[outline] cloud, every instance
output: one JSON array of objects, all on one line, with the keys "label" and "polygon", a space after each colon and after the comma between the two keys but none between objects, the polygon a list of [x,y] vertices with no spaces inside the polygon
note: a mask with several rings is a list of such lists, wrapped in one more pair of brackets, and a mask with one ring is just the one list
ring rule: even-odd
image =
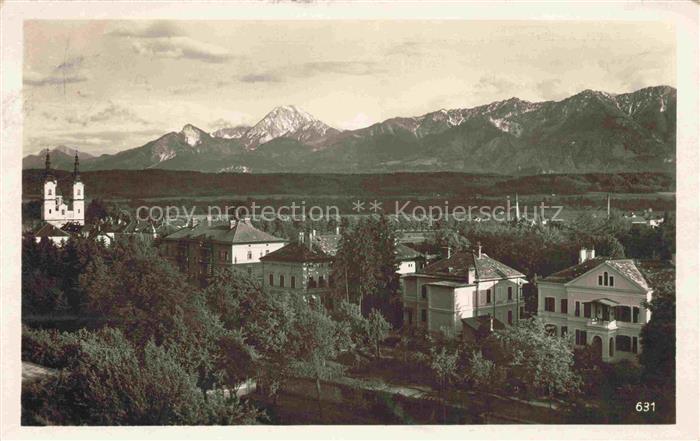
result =
[{"label": "cloud", "polygon": [[74,71],[79,69],[82,65],[85,60],[84,56],[79,56],[67,60],[60,64],[55,67],[53,71]]},{"label": "cloud", "polygon": [[233,54],[226,49],[219,46],[198,41],[188,37],[169,37],[165,38],[159,38],[139,39],[132,41],[132,47],[138,54],[153,56],[161,58],[183,59],[193,59],[213,63],[221,63],[233,57]]},{"label": "cloud", "polygon": [[387,72],[386,68],[379,63],[372,61],[322,61],[318,62],[308,62],[284,67],[279,69],[246,74],[238,77],[238,80],[245,83],[275,83],[282,82],[288,78],[305,78],[316,75],[331,74],[357,76],[364,76]]},{"label": "cloud", "polygon": [[275,74],[268,72],[265,73],[251,74],[244,75],[238,78],[241,82],[250,83],[277,83],[282,81],[280,77]]},{"label": "cloud", "polygon": [[538,82],[535,86],[535,90],[539,93],[540,97],[545,100],[550,100],[561,99],[565,93],[562,89],[562,84],[561,80],[555,78],[553,79],[549,79]]},{"label": "cloud", "polygon": [[344,129],[349,130],[353,130],[368,127],[378,121],[377,119],[369,116],[364,113],[358,113],[351,119],[339,125]]},{"label": "cloud", "polygon": [[106,34],[121,37],[152,38],[161,38],[185,36],[186,34],[183,30],[172,22],[164,21],[157,21],[145,26],[136,27],[132,26],[126,27],[120,27]]},{"label": "cloud", "polygon": [[387,71],[380,64],[373,61],[325,61],[323,62],[309,62],[299,65],[300,71],[303,75],[309,74],[330,73],[352,75],[370,75]]},{"label": "cloud", "polygon": [[61,85],[65,84],[78,83],[88,81],[88,77],[77,73],[68,75],[55,72],[50,74],[43,74],[33,71],[27,71],[23,77],[23,84],[33,86]]},{"label": "cloud", "polygon": [[112,36],[129,39],[133,50],[139,54],[162,58],[181,59],[192,59],[212,63],[220,63],[234,57],[230,51],[220,46],[200,41],[189,37],[184,30],[171,22],[163,21],[158,21],[145,26],[135,27],[131,26],[117,28],[107,34]]}]

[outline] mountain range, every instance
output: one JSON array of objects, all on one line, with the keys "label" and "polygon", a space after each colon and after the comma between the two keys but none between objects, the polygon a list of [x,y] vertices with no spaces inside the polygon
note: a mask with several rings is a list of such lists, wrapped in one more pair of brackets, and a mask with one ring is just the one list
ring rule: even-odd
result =
[{"label": "mountain range", "polygon": [[[296,173],[322,172],[351,173],[414,171],[453,171],[478,173],[527,174],[554,173],[669,171],[675,170],[676,136],[676,90],[668,86],[655,86],[624,94],[586,90],[560,101],[528,102],[515,97],[472,108],[441,110],[414,117],[395,117],[365,128],[341,131],[331,127],[296,106],[290,105],[275,108],[253,126],[224,127],[210,133],[187,123],[180,132],[170,132],[141,146],[111,155],[81,156],[81,170],[133,169],[165,169],[209,172]],[[56,168],[70,170],[74,162],[62,145],[52,153],[52,165]],[[42,168],[44,162],[42,154],[24,157],[23,168]],[[70,157],[69,163],[62,155]]]}]

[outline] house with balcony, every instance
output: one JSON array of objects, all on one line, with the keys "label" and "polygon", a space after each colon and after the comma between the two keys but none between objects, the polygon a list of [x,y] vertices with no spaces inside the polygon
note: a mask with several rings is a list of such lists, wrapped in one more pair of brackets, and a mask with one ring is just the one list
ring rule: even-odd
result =
[{"label": "house with balcony", "polygon": [[636,360],[638,355],[642,350],[640,339],[641,327],[650,320],[651,312],[645,308],[643,302],[652,300],[652,291],[635,261],[630,259],[612,259],[604,257],[596,257],[594,250],[582,249],[580,253],[578,264],[548,276],[538,283],[538,314],[545,322],[550,332],[570,338],[577,347],[592,345],[602,360],[606,362],[616,362],[622,360]]},{"label": "house with balcony", "polygon": [[273,236],[254,227],[248,217],[243,219],[233,219],[223,222],[192,222],[186,226],[164,237],[160,246],[161,253],[192,280],[203,282],[218,269],[231,268],[245,272],[252,277],[262,280],[263,274],[260,262],[262,257],[281,248],[286,244],[287,240]]},{"label": "house with balcony", "polygon": [[474,252],[457,252],[446,258],[422,268],[418,273],[402,275],[402,296],[404,311],[404,326],[422,329],[433,332],[461,333],[465,331],[470,332],[482,322],[488,321],[492,330],[495,322],[497,326],[515,324],[524,314],[524,304],[522,296],[522,286],[527,282],[524,274],[490,257],[479,248]]},{"label": "house with balcony", "polygon": [[311,299],[322,302],[326,306],[331,307],[330,294],[332,287],[332,267],[333,257],[328,254],[318,245],[318,241],[314,240],[315,233],[307,234],[301,232],[297,241],[289,244],[260,258],[262,264],[263,282],[272,291],[285,291],[297,293],[307,299]]}]

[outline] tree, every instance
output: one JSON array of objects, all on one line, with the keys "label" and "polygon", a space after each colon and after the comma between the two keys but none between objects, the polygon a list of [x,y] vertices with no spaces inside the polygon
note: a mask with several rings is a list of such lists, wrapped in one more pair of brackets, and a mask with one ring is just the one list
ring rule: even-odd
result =
[{"label": "tree", "polygon": [[548,395],[571,393],[579,389],[580,380],[573,370],[573,352],[568,342],[562,338],[550,335],[545,329],[544,323],[538,317],[527,320],[521,320],[515,325],[495,332],[495,336],[504,346],[513,375],[520,379],[523,384],[531,385],[534,390],[546,393]]},{"label": "tree", "polygon": [[342,372],[342,368],[338,365],[331,362],[342,350],[347,348],[348,342],[343,339],[337,325],[322,308],[305,307],[300,303],[296,303],[298,316],[296,324],[296,328],[298,337],[295,341],[296,349],[288,355],[293,357],[296,369],[299,374],[309,376],[315,380],[319,415],[322,420],[323,416],[321,393],[321,380],[329,379],[338,375]]},{"label": "tree", "polygon": [[459,356],[457,351],[453,352],[449,352],[444,346],[438,352],[435,348],[431,349],[431,368],[437,380],[443,405],[443,422],[447,421],[446,412],[446,392],[449,385],[457,376],[457,363]]},{"label": "tree", "polygon": [[243,404],[233,395],[226,397],[220,393],[207,394],[196,386],[196,377],[180,363],[181,358],[164,347],[150,342],[142,349],[135,348],[119,330],[106,328],[94,333],[82,333],[79,344],[80,350],[69,368],[56,379],[29,392],[22,398],[27,414],[23,418],[46,424],[90,425],[249,424],[255,422],[258,413],[255,409]]},{"label": "tree", "polygon": [[487,411],[491,411],[491,393],[499,391],[504,387],[506,374],[502,367],[498,367],[493,361],[487,359],[478,351],[473,351],[469,362],[469,366],[466,377],[476,389],[483,391],[485,396]]},{"label": "tree", "polygon": [[372,310],[367,321],[367,331],[368,337],[372,344],[375,350],[375,356],[378,361],[381,357],[380,348],[380,343],[387,337],[390,330],[391,330],[391,326],[384,318],[380,312],[376,310]]}]

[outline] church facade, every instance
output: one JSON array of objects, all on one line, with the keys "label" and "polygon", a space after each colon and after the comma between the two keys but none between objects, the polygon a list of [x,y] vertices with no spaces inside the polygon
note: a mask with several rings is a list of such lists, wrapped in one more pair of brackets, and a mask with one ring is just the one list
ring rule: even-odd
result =
[{"label": "church facade", "polygon": [[70,223],[81,225],[85,225],[85,190],[84,185],[81,181],[79,171],[79,161],[77,153],[75,157],[73,178],[72,193],[69,198],[64,198],[60,193],[58,186],[58,181],[51,171],[50,155],[47,151],[46,157],[45,174],[43,182],[42,203],[42,220],[47,223],[60,228],[64,225]]}]

